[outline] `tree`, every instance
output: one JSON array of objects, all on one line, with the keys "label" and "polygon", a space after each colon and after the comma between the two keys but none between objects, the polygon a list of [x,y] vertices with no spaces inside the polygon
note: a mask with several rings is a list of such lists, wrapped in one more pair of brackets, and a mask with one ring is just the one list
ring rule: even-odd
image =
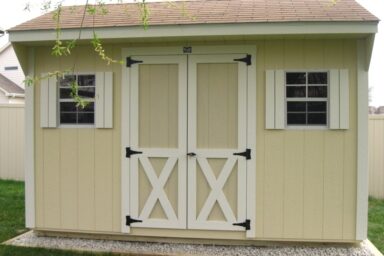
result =
[{"label": "tree", "polygon": [[[56,25],[55,29],[56,33],[55,41],[51,51],[51,54],[56,57],[66,56],[71,55],[72,51],[76,46],[77,42],[81,39],[83,24],[86,15],[108,15],[108,10],[106,7],[106,3],[121,3],[128,2],[123,0],[108,0],[108,2],[104,0],[96,0],[92,1],[88,0],[83,0],[84,8],[81,24],[78,30],[78,37],[68,41],[61,41],[61,16],[63,5],[66,0],[44,0],[41,4],[40,8],[45,12],[52,11],[52,17]],[[102,42],[94,31],[92,40],[89,42],[97,55],[109,65],[114,64],[123,64],[122,60],[116,60],[108,56],[103,46]],[[27,86],[31,86],[43,79],[55,76],[61,78],[68,74],[72,74],[75,73],[75,62],[70,70],[58,70],[47,73],[45,76],[26,77],[24,82]],[[140,19],[144,29],[147,30],[150,12],[146,2],[146,0],[134,0],[134,2],[138,7],[140,14]],[[72,81],[70,85],[71,89],[71,96],[75,101],[78,107],[84,108],[89,103],[78,94],[78,85],[76,81]],[[29,11],[32,7],[31,2],[28,2],[23,10]],[[168,1],[170,8],[174,8],[177,6]]]}]

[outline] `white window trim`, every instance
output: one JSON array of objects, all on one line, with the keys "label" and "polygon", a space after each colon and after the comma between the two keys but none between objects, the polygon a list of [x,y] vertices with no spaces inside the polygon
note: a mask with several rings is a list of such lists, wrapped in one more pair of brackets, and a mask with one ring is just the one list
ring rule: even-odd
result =
[{"label": "white window trim", "polygon": [[[96,128],[96,107],[95,105],[94,108],[94,123],[92,124],[74,124],[76,123],[70,124],[62,124],[60,118],[61,111],[60,110],[60,103],[63,102],[75,102],[73,101],[75,100],[66,98],[67,99],[61,99],[60,96],[60,89],[65,87],[60,87],[60,81],[58,78],[57,87],[57,112],[58,128],[68,129],[79,128]],[[67,76],[73,75],[77,76],[88,75],[94,75],[95,77],[95,85],[93,86],[83,86],[81,87],[88,88],[95,87],[95,98],[91,99],[86,99],[90,102],[92,102],[96,105],[96,72],[92,71],[94,72],[76,72],[71,74],[67,74]]]},{"label": "white window trim", "polygon": [[[330,120],[329,116],[330,112],[330,101],[329,97],[330,89],[329,91],[330,85],[330,80],[329,82],[330,74],[330,70],[303,69],[299,70],[292,70],[286,69],[288,70],[284,70],[284,122],[286,130],[329,130],[329,124]],[[327,108],[326,115],[326,125],[307,125],[309,124],[301,125],[289,125],[287,116],[288,116],[287,102],[295,102],[299,101],[304,102],[312,102],[325,101],[326,99],[327,105],[326,103]],[[306,83],[297,85],[293,84],[287,85],[286,76],[287,73],[304,73],[308,74],[309,73],[318,73],[322,72],[327,73],[327,84],[314,84],[308,85],[308,76],[306,76]],[[286,86],[305,86],[306,88],[306,97],[298,98],[287,98],[286,91]],[[327,98],[308,98],[308,86],[327,86]]]}]

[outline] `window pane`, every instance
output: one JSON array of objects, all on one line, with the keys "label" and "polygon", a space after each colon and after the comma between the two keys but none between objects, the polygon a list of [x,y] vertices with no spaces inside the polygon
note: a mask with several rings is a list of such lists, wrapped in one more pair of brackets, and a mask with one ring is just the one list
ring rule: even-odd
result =
[{"label": "window pane", "polygon": [[326,125],[326,113],[308,113],[308,124],[317,125]]},{"label": "window pane", "polygon": [[60,102],[60,111],[63,112],[76,112],[77,110],[76,103],[74,102]]},{"label": "window pane", "polygon": [[65,99],[72,98],[71,95],[71,89],[64,88],[66,89],[60,88],[60,97],[61,99]]},{"label": "window pane", "polygon": [[287,111],[292,112],[305,112],[306,110],[306,102],[287,102]]},{"label": "window pane", "polygon": [[308,105],[308,112],[326,112],[327,110],[327,103],[325,102],[309,102],[307,103]]},{"label": "window pane", "polygon": [[327,77],[327,72],[318,72],[314,73],[308,73],[308,84],[328,84]]},{"label": "window pane", "polygon": [[78,85],[81,86],[95,86],[95,75],[79,75],[78,78]]},{"label": "window pane", "polygon": [[288,113],[287,118],[287,124],[290,125],[305,125],[306,123],[306,115],[304,112],[303,114],[299,113]]},{"label": "window pane", "polygon": [[78,90],[78,94],[80,97],[89,98],[94,98],[95,96],[95,87],[85,88],[83,88],[79,87]]},{"label": "window pane", "polygon": [[94,122],[94,113],[79,113],[78,116],[78,123],[81,124],[93,124]]},{"label": "window pane", "polygon": [[327,86],[308,86],[308,97],[319,98],[326,98],[327,96]]},{"label": "window pane", "polygon": [[94,107],[94,102],[90,102],[83,108],[80,106],[78,109],[79,112],[94,112],[95,108]]},{"label": "window pane", "polygon": [[291,98],[295,98],[306,97],[306,87],[304,86],[287,86],[286,89],[286,96]]},{"label": "window pane", "polygon": [[67,75],[65,76],[63,77],[65,78],[61,78],[60,81],[60,86],[70,86],[71,82],[76,81],[76,76],[74,75]]},{"label": "window pane", "polygon": [[61,113],[60,116],[60,123],[63,124],[76,124],[76,115],[78,114],[74,113]]},{"label": "window pane", "polygon": [[306,84],[306,73],[304,72],[295,72],[293,73],[289,72],[291,73],[286,73],[286,83],[289,84]]}]

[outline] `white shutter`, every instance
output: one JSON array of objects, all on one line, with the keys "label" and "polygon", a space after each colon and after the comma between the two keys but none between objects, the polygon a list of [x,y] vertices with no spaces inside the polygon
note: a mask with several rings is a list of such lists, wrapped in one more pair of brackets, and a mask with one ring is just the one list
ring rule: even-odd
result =
[{"label": "white shutter", "polygon": [[95,105],[95,124],[96,128],[103,128],[104,126],[104,72],[97,72],[96,75],[96,86]]},{"label": "white shutter", "polygon": [[330,103],[329,110],[329,125],[330,129],[349,129],[349,75],[348,70],[344,69],[340,70],[332,69],[334,70],[330,70],[329,89],[329,99]]},{"label": "white shutter", "polygon": [[282,70],[276,70],[275,73],[275,129],[284,129],[285,127],[285,84],[284,71]]},{"label": "white shutter", "polygon": [[349,73],[347,69],[341,69],[340,72],[340,111],[339,113],[340,117],[340,129],[349,129]]},{"label": "white shutter", "polygon": [[104,128],[113,128],[113,73],[111,72],[105,72],[104,89]]},{"label": "white shutter", "polygon": [[265,128],[268,129],[274,129],[275,127],[275,74],[274,70],[267,70],[266,73],[266,94],[265,115]]},{"label": "white shutter", "polygon": [[266,129],[284,129],[285,127],[285,85],[284,70],[266,70],[266,102],[265,109],[266,107],[265,113],[266,117],[265,119],[266,123],[265,125]]},{"label": "white shutter", "polygon": [[[42,128],[56,128],[57,126],[57,81],[56,77],[49,77],[49,78],[41,80],[40,87],[40,124]],[[46,76],[43,73],[42,77]]]},{"label": "white shutter", "polygon": [[96,72],[96,85],[95,108],[95,122],[96,128],[113,128],[113,72]]},{"label": "white shutter", "polygon": [[339,101],[340,97],[339,92],[339,70],[333,69],[329,72],[330,79],[329,80],[329,128],[332,129],[339,129],[339,118],[340,120],[339,111]]}]

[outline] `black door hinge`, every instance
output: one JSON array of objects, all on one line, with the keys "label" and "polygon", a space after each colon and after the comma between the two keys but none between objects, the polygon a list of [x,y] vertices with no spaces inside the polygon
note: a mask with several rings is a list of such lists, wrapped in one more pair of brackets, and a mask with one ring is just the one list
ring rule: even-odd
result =
[{"label": "black door hinge", "polygon": [[129,214],[127,217],[126,215],[126,226],[131,226],[132,223],[142,223],[142,220],[139,220],[131,218]]},{"label": "black door hinge", "polygon": [[127,67],[131,67],[133,64],[142,63],[144,62],[140,60],[135,60],[130,57],[127,57],[126,60],[126,65]]},{"label": "black door hinge", "polygon": [[234,226],[239,226],[243,227],[247,230],[250,230],[250,226],[251,222],[249,219],[247,219],[243,222],[239,223],[233,223]]},{"label": "black door hinge", "polygon": [[129,147],[127,147],[126,150],[126,157],[129,158],[132,156],[130,155],[141,154],[144,152],[140,151],[135,151],[133,150]]},{"label": "black door hinge", "polygon": [[247,149],[243,152],[235,153],[233,153],[233,155],[242,156],[246,158],[246,160],[250,160],[251,158],[251,149]]},{"label": "black door hinge", "polygon": [[251,60],[252,56],[249,54],[247,54],[246,57],[237,59],[234,59],[234,61],[236,61],[243,62],[247,64],[247,66],[250,66],[251,64]]}]

